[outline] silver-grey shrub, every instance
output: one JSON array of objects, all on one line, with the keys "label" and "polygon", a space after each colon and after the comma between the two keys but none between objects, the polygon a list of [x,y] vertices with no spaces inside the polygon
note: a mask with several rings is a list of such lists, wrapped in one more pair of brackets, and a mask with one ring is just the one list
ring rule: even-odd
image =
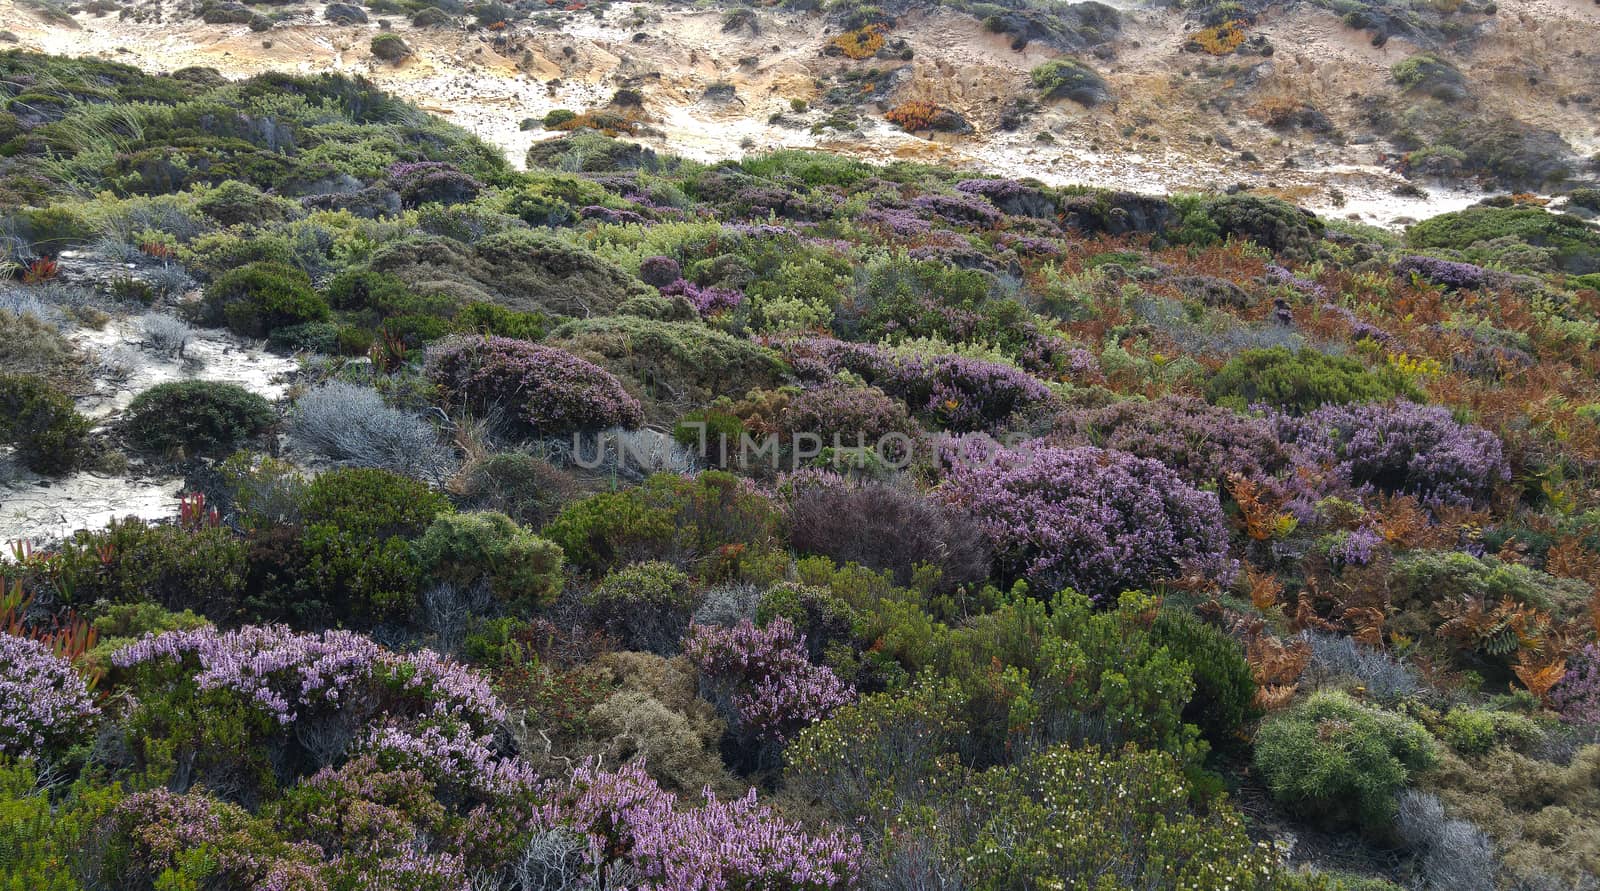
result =
[{"label": "silver-grey shrub", "polygon": [[1344,678],[1361,683],[1371,697],[1384,702],[1393,702],[1413,694],[1419,688],[1418,680],[1412,669],[1382,650],[1362,644],[1349,637],[1309,630],[1301,633],[1301,638],[1311,645],[1312,655],[1303,678],[1316,686],[1326,686]]},{"label": "silver-grey shrub", "polygon": [[1443,806],[1437,797],[1431,793],[1410,789],[1400,793],[1396,821],[1396,831],[1417,854],[1421,888],[1442,891],[1494,891],[1498,869],[1492,843],[1486,833],[1471,822],[1446,818]]},{"label": "silver-grey shrub", "polygon": [[194,335],[194,331],[188,324],[173,316],[157,313],[151,313],[139,317],[139,328],[144,346],[159,354],[172,357],[181,356],[185,348]]},{"label": "silver-grey shrub", "polygon": [[732,627],[738,625],[741,620],[754,620],[763,591],[755,585],[744,583],[734,583],[710,588],[705,593],[701,604],[692,615],[693,624]]},{"label": "silver-grey shrub", "polygon": [[375,390],[339,381],[332,381],[312,390],[297,401],[293,417],[293,433],[305,444],[322,455],[348,465],[379,468],[436,482],[441,481],[454,469],[453,451],[441,443],[437,430],[421,418],[387,405]]}]

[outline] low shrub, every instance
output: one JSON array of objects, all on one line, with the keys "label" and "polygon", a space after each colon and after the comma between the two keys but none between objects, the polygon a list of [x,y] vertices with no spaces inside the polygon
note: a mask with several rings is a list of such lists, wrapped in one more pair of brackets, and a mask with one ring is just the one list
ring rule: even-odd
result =
[{"label": "low shrub", "polygon": [[503,514],[491,512],[445,513],[436,518],[414,546],[422,567],[442,580],[465,586],[484,582],[498,599],[519,610],[530,610],[549,604],[559,592],[562,580],[562,555],[558,546],[534,535]]},{"label": "low shrub", "polygon": [[475,509],[496,511],[507,515],[520,524],[534,528],[541,527],[550,520],[567,504],[582,495],[580,484],[571,475],[548,462],[525,452],[499,452],[471,465],[466,472],[462,494],[465,501]]},{"label": "low shrub", "polygon": [[1152,401],[1126,400],[1102,407],[1074,409],[1056,416],[1054,440],[1073,445],[1092,445],[1159,461],[1196,487],[1221,486],[1230,474],[1237,474],[1262,483],[1285,475],[1295,466],[1296,452],[1281,442],[1270,420],[1243,414],[1190,397],[1168,396]]},{"label": "low shrub", "polygon": [[[1168,753],[1130,748],[1119,753],[1059,746],[1017,764],[985,771],[953,797],[948,859],[967,880],[965,887],[996,890],[1043,884],[1062,887],[1227,888],[1266,889],[1273,869],[1272,856],[1256,845],[1247,832],[1243,818],[1223,801],[1203,811],[1193,805],[1198,794],[1181,767]],[[1055,818],[1064,812],[1082,816],[1068,821]]]},{"label": "low shrub", "polygon": [[1423,397],[1404,374],[1388,366],[1371,372],[1357,360],[1343,356],[1332,356],[1310,349],[1293,351],[1286,347],[1247,350],[1233,357],[1215,373],[1206,385],[1206,397],[1210,402],[1243,411],[1256,404],[1265,404],[1295,414],[1305,414],[1325,404],[1365,403],[1388,400],[1397,396],[1418,401]]},{"label": "low shrub", "polygon": [[412,607],[421,572],[409,541],[424,534],[437,516],[450,511],[448,499],[418,482],[374,468],[346,468],[323,473],[306,485],[298,504],[304,528],[306,576],[300,583],[345,615],[365,619],[403,616]]},{"label": "low shrub", "polygon": [[413,50],[399,35],[391,33],[382,33],[372,37],[369,46],[369,50],[374,57],[390,63],[397,63],[413,55]]},{"label": "low shrub", "polygon": [[857,486],[843,484],[808,486],[794,496],[788,506],[791,545],[800,554],[823,554],[838,563],[857,563],[875,570],[891,572],[898,585],[910,585],[921,566],[937,570],[936,588],[946,594],[965,586],[977,586],[989,577],[990,551],[979,521],[941,502],[910,490],[886,484],[871,483]]},{"label": "low shrub", "polygon": [[1255,702],[1257,685],[1243,647],[1239,642],[1221,630],[1203,623],[1187,612],[1166,610],[1159,614],[1152,628],[1153,639],[1167,647],[1173,655],[1189,664],[1196,689],[1183,711],[1184,720],[1199,727],[1205,739],[1217,750],[1237,747],[1247,726],[1262,714]]},{"label": "low shrub", "polygon": [[1458,250],[1469,260],[1475,260],[1474,252],[1505,238],[1551,251],[1557,268],[1570,273],[1583,274],[1600,272],[1600,234],[1576,216],[1551,213],[1540,207],[1526,206],[1504,207],[1473,206],[1463,210],[1439,215],[1413,225],[1406,231],[1406,242],[1413,247]]},{"label": "low shrub", "polygon": [[203,307],[206,320],[213,324],[224,324],[237,335],[263,338],[279,328],[328,319],[330,313],[327,304],[312,289],[309,277],[302,271],[275,262],[255,262],[221,273],[206,289]]},{"label": "low shrub", "polygon": [[1319,463],[1331,464],[1352,486],[1414,496],[1428,504],[1469,504],[1485,502],[1497,484],[1510,480],[1510,468],[1504,457],[1500,439],[1488,430],[1456,421],[1447,409],[1400,400],[1391,404],[1325,405],[1299,418],[1279,418],[1280,438],[1298,446]]},{"label": "low shrub", "polygon": [[662,560],[687,569],[708,560],[736,559],[765,551],[777,544],[783,526],[781,512],[747,480],[722,471],[706,471],[691,478],[660,472],[633,488],[594,495],[571,504],[542,529],[542,535],[559,544],[572,566],[595,575],[628,563]]},{"label": "low shrub", "polygon": [[1033,68],[1030,74],[1033,85],[1049,99],[1069,99],[1091,108],[1111,99],[1106,81],[1096,72],[1087,66],[1073,59],[1056,59]]},{"label": "low shrub", "polygon": [[452,337],[429,347],[425,372],[448,401],[488,418],[503,410],[503,422],[512,432],[525,437],[547,437],[614,427],[637,427],[643,419],[639,405],[610,373],[596,365],[560,349],[505,337]]},{"label": "low shrub", "polygon": [[296,401],[291,417],[293,433],[298,438],[326,457],[355,466],[381,468],[405,475],[438,481],[448,474],[454,463],[450,450],[440,442],[439,433],[425,419],[387,405],[376,390],[339,381],[331,381],[307,393]]},{"label": "low shrub", "polygon": [[1256,737],[1255,763],[1274,798],[1306,816],[1335,825],[1357,825],[1379,834],[1392,823],[1396,809],[1396,795],[1406,786],[1413,773],[1431,767],[1437,758],[1431,735],[1417,722],[1360,702],[1339,691],[1322,691],[1264,721]]},{"label": "low shrub", "polygon": [[975,456],[957,456],[941,492],[948,503],[971,514],[983,528],[1003,577],[1026,579],[1044,593],[1068,588],[1098,598],[1114,598],[1120,591],[1140,589],[1197,569],[1225,579],[1231,571],[1227,556],[1227,532],[1217,495],[1196,490],[1159,462],[1093,447],[1064,448],[1027,444],[1016,450],[998,450],[989,461]]},{"label": "low shrub", "polygon": [[215,454],[230,451],[241,441],[259,435],[276,421],[276,414],[266,399],[234,384],[212,381],[191,380],[159,384],[138,394],[130,404],[126,424],[130,438],[142,448],[160,453],[180,449],[192,454]]},{"label": "low shrub", "polygon": [[627,648],[669,656],[677,653],[694,611],[700,599],[688,576],[671,564],[658,561],[631,564],[608,574],[585,597],[585,602],[600,624]]},{"label": "low shrub", "polygon": [[81,608],[94,604],[157,604],[172,610],[193,608],[220,622],[237,618],[245,590],[247,544],[230,530],[205,523],[191,529],[180,525],[156,524],[133,518],[114,522],[99,531],[81,530],[61,544],[57,567],[59,581],[69,605]]},{"label": "low shrub", "polygon": [[38,376],[28,375],[0,374],[0,441],[13,445],[22,464],[35,472],[47,474],[64,474],[80,464],[88,448],[89,420],[78,413],[71,399]]},{"label": "low shrub", "polygon": [[710,682],[720,688],[728,716],[741,733],[759,740],[783,742],[800,729],[824,718],[854,698],[854,690],[840,680],[831,669],[808,661],[804,639],[788,620],[777,617],[760,629],[746,621],[734,627],[694,626],[684,644],[684,652]]}]

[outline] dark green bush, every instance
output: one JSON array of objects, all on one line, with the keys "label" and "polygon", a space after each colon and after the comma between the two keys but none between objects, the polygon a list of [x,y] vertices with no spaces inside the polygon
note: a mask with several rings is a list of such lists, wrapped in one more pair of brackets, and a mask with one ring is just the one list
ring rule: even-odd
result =
[{"label": "dark green bush", "polygon": [[1551,213],[1537,206],[1495,207],[1475,206],[1457,212],[1442,214],[1412,225],[1406,232],[1407,243],[1414,247],[1452,249],[1464,252],[1467,260],[1474,260],[1473,250],[1489,242],[1507,238],[1535,246],[1553,250],[1557,266],[1568,273],[1583,274],[1600,272],[1600,233],[1575,216]]},{"label": "dark green bush", "polygon": [[763,550],[777,542],[782,519],[779,509],[745,480],[726,472],[708,471],[692,478],[656,473],[639,486],[616,492],[598,494],[571,504],[544,528],[543,535],[559,544],[573,567],[597,575],[615,566],[660,559],[687,567],[710,557],[725,546],[744,545],[751,550]]},{"label": "dark green bush", "polygon": [[1266,720],[1256,736],[1255,764],[1275,798],[1304,815],[1332,825],[1355,825],[1379,833],[1393,821],[1397,794],[1406,786],[1412,774],[1433,765],[1437,756],[1432,736],[1417,722],[1360,702],[1340,691],[1324,690]]},{"label": "dark green bush", "polygon": [[1363,403],[1387,400],[1399,396],[1421,402],[1422,395],[1401,372],[1387,367],[1378,371],[1370,371],[1354,358],[1328,355],[1311,349],[1292,351],[1285,347],[1245,350],[1233,357],[1208,381],[1206,393],[1209,402],[1241,410],[1260,402],[1298,414],[1309,412],[1325,404]]},{"label": "dark green bush", "polygon": [[1203,623],[1187,612],[1167,610],[1159,614],[1152,629],[1154,639],[1165,646],[1176,656],[1189,664],[1196,690],[1183,711],[1183,720],[1197,726],[1214,749],[1234,748],[1242,738],[1245,728],[1262,714],[1254,701],[1257,685],[1240,643],[1219,629]]},{"label": "dark green bush", "polygon": [[411,56],[414,52],[399,35],[391,33],[381,33],[371,38],[369,49],[373,56],[379,59],[393,63],[401,61]]},{"label": "dark green bush", "polygon": [[668,655],[678,652],[681,640],[689,625],[689,617],[701,600],[688,575],[669,563],[650,561],[630,565],[609,573],[584,599],[599,625],[607,629],[625,648]]},{"label": "dark green bush", "polygon": [[71,603],[81,607],[103,601],[110,604],[154,603],[171,610],[193,609],[219,623],[237,619],[246,573],[246,543],[229,529],[205,525],[190,529],[174,525],[152,524],[133,518],[112,523],[99,531],[79,531],[62,545],[58,563],[63,590],[71,594]]},{"label": "dark green bush", "polygon": [[276,416],[268,400],[233,384],[198,379],[160,384],[140,393],[130,404],[126,425],[130,438],[143,449],[162,452],[181,448],[193,454],[215,454],[233,449],[240,441],[258,435],[274,423]]},{"label": "dark green bush", "polygon": [[486,581],[496,598],[517,608],[530,610],[548,604],[560,590],[562,578],[562,555],[559,547],[534,535],[503,514],[488,511],[439,515],[416,543],[416,552],[423,568],[442,580],[461,585],[471,585]]},{"label": "dark green bush", "polygon": [[224,324],[237,335],[262,338],[281,327],[326,320],[329,316],[329,306],[312,289],[309,277],[302,271],[273,262],[257,262],[223,273],[206,288],[204,308],[206,320],[214,324]]},{"label": "dark green bush", "polygon": [[808,653],[814,661],[822,661],[831,644],[849,642],[856,619],[856,611],[826,588],[788,582],[776,585],[763,594],[757,606],[756,623],[763,627],[776,618],[788,619],[805,637]]},{"label": "dark green bush", "polygon": [[33,375],[0,374],[0,440],[14,446],[23,465],[37,473],[62,474],[71,470],[81,462],[87,449],[90,422],[78,413],[71,399],[40,377]]},{"label": "dark green bush", "polygon": [[422,572],[409,540],[422,536],[438,515],[451,511],[448,499],[419,482],[376,468],[345,468],[323,474],[304,487],[299,506],[303,521],[307,576],[305,586],[344,615],[367,620],[403,616],[412,606]]},{"label": "dark green bush", "polygon": [[1033,84],[1049,99],[1070,99],[1083,105],[1092,107],[1110,99],[1109,89],[1105,81],[1098,73],[1081,63],[1071,59],[1056,59],[1034,68],[1030,73]]},{"label": "dark green bush", "polygon": [[473,465],[467,473],[463,495],[467,503],[477,509],[498,511],[507,515],[517,522],[535,528],[542,526],[556,515],[562,507],[581,494],[577,480],[548,462],[523,452],[501,452]]},{"label": "dark green bush", "polygon": [[552,109],[543,118],[541,123],[545,129],[557,129],[561,125],[578,117],[577,113],[568,109]]}]

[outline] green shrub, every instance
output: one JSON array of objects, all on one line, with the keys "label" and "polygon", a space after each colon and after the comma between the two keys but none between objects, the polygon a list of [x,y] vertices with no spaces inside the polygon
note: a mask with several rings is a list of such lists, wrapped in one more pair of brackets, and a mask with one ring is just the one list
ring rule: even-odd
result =
[{"label": "green shrub", "polygon": [[341,614],[366,619],[401,616],[412,607],[421,572],[409,541],[424,534],[437,516],[450,511],[448,499],[416,481],[374,468],[346,468],[324,473],[306,485],[298,508],[303,519],[307,589],[339,609]]},{"label": "green shrub", "polygon": [[625,648],[670,655],[678,651],[691,614],[700,601],[699,595],[686,574],[671,564],[657,561],[633,564],[609,573],[585,598],[585,603],[593,612],[598,622],[617,638]]},{"label": "green shrub", "polygon": [[826,588],[789,582],[776,585],[763,594],[757,606],[756,623],[763,628],[776,617],[788,620],[805,636],[809,654],[814,661],[822,661],[831,644],[849,642],[856,618],[856,611]]},{"label": "green shrub", "polygon": [[517,522],[535,528],[542,526],[556,515],[562,507],[582,494],[577,481],[565,472],[546,461],[524,452],[501,452],[472,465],[466,474],[463,496],[467,503],[477,509],[498,511],[507,515]]},{"label": "green shrub", "polygon": [[1205,204],[1205,211],[1222,237],[1249,240],[1280,255],[1303,258],[1311,256],[1324,231],[1324,223],[1313,215],[1279,199],[1245,194],[1209,198]]},{"label": "green shrub", "polygon": [[1070,99],[1083,105],[1092,107],[1110,99],[1110,94],[1105,80],[1096,72],[1087,66],[1072,59],[1056,59],[1036,67],[1029,73],[1033,84],[1049,99]]},{"label": "green shrub", "polygon": [[838,709],[831,716],[800,731],[785,751],[785,786],[826,807],[832,817],[847,824],[868,816],[883,821],[925,803],[932,795],[941,772],[942,762],[959,749],[968,729],[964,721],[965,698],[954,682],[926,677],[904,692],[875,694]]},{"label": "green shrub", "polygon": [[1225,802],[1215,802],[1204,812],[1193,807],[1193,790],[1179,763],[1166,753],[1129,748],[1115,754],[1095,748],[1077,749],[1061,745],[1014,766],[985,771],[955,797],[950,859],[967,879],[964,886],[979,891],[1041,887],[1076,888],[1207,888],[1266,889],[1274,864],[1270,853],[1256,846],[1247,833],[1242,817]]},{"label": "green shrub", "polygon": [[1455,212],[1442,214],[1412,225],[1406,232],[1406,242],[1413,247],[1461,250],[1467,260],[1475,260],[1473,251],[1500,239],[1513,239],[1526,244],[1553,250],[1557,266],[1568,273],[1583,274],[1600,272],[1600,233],[1575,216],[1551,213],[1539,207],[1494,207],[1474,206]]},{"label": "green shrub", "polygon": [[1189,664],[1196,690],[1183,711],[1184,720],[1197,726],[1214,748],[1231,747],[1239,741],[1246,726],[1261,715],[1254,701],[1257,685],[1240,643],[1219,629],[1203,623],[1187,612],[1167,610],[1159,614],[1152,628],[1154,639],[1169,648],[1176,656]]},{"label": "green shrub", "polygon": [[329,316],[329,306],[312,290],[309,276],[298,270],[275,262],[255,262],[223,273],[208,286],[205,293],[204,311],[206,319],[213,324],[225,324],[231,331],[242,336],[263,337],[281,327],[326,320]]},{"label": "green shrub", "polygon": [[504,514],[488,511],[439,515],[415,545],[422,567],[441,579],[462,585],[472,585],[485,580],[497,598],[523,609],[537,608],[550,602],[560,590],[562,557],[559,547],[528,532]]},{"label": "green shrub", "polygon": [[277,416],[267,400],[234,384],[212,381],[190,380],[159,384],[142,392],[131,401],[126,423],[130,438],[141,447],[153,451],[164,452],[180,448],[191,454],[213,454],[232,450],[240,441],[260,434],[275,422]]},{"label": "green shrub", "polygon": [[1256,736],[1255,764],[1276,799],[1303,814],[1336,825],[1358,825],[1378,832],[1390,825],[1396,809],[1396,796],[1415,772],[1432,766],[1437,757],[1432,738],[1418,722],[1357,701],[1341,691],[1325,690],[1265,721]]},{"label": "green shrub", "polygon": [[61,545],[57,566],[61,588],[72,604],[81,607],[100,602],[111,604],[157,604],[171,610],[199,609],[202,614],[221,622],[236,618],[244,588],[246,571],[246,544],[230,530],[203,525],[195,530],[167,524],[153,524],[132,518],[113,522],[100,531],[80,530]]},{"label": "green shrub", "polygon": [[[1478,558],[1462,552],[1409,552],[1396,561],[1388,581],[1391,599],[1397,610],[1389,624],[1395,632],[1415,638],[1430,633],[1442,619],[1435,610],[1437,604],[1476,600],[1492,606],[1509,598],[1512,602],[1544,612],[1563,622],[1580,617],[1589,597],[1589,586],[1576,580],[1564,579],[1515,563],[1508,563],[1491,556]],[[1488,656],[1511,657],[1521,646],[1513,629],[1501,628],[1492,636],[1480,639],[1471,644]]]},{"label": "green shrub", "polygon": [[95,846],[124,795],[119,783],[95,784],[83,778],[63,788],[37,775],[33,761],[14,762],[0,759],[0,888],[10,891],[74,891],[93,886],[94,876],[85,874],[86,859],[82,854]]},{"label": "green shrub", "polygon": [[543,127],[548,130],[559,129],[561,125],[577,118],[578,114],[570,109],[552,109],[543,117],[541,122]]},{"label": "green shrub", "polygon": [[205,193],[195,204],[200,211],[223,226],[228,227],[239,225],[258,226],[284,222],[299,215],[299,207],[292,202],[265,194],[250,184],[230,179]]},{"label": "green shrub", "polygon": [[1207,383],[1206,394],[1209,401],[1242,411],[1257,403],[1263,403],[1298,414],[1311,411],[1322,405],[1384,401],[1398,396],[1420,401],[1423,397],[1403,374],[1391,368],[1371,372],[1357,360],[1343,356],[1332,356],[1310,349],[1292,351],[1285,347],[1246,350],[1233,357]]},{"label": "green shrub", "polygon": [[704,401],[716,395],[739,396],[749,390],[774,386],[779,382],[784,367],[773,351],[751,341],[719,332],[697,322],[663,322],[628,316],[611,316],[570,321],[551,332],[550,343],[595,361],[616,374],[637,381],[649,398],[669,397],[676,401]]},{"label": "green shrub", "polygon": [[591,496],[567,507],[543,529],[544,536],[559,544],[572,566],[597,576],[612,567],[651,560],[662,560],[687,567],[714,556],[729,545],[744,545],[753,552],[776,544],[781,528],[781,514],[778,508],[743,479],[722,471],[706,471],[693,478],[657,473],[635,488]]},{"label": "green shrub", "polygon": [[1477,755],[1486,754],[1499,745],[1505,744],[1515,748],[1539,738],[1541,734],[1537,725],[1525,716],[1507,712],[1458,706],[1449,710],[1441,719],[1440,736],[1453,750],[1465,755]]},{"label": "green shrub", "polygon": [[379,59],[393,63],[397,63],[413,55],[413,51],[399,35],[391,33],[381,33],[371,38],[369,48],[372,55]]},{"label": "green shrub", "polygon": [[13,445],[23,465],[40,474],[62,474],[70,471],[81,462],[87,450],[90,422],[78,413],[71,399],[38,376],[28,375],[0,374],[0,441]]}]

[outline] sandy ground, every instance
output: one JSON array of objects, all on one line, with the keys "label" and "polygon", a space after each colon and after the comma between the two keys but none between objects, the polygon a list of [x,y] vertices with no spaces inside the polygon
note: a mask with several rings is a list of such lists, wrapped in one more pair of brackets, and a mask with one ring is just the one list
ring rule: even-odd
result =
[{"label": "sandy ground", "polygon": [[[554,108],[582,109],[603,104],[620,85],[640,89],[659,135],[641,141],[698,160],[712,161],[779,147],[820,148],[876,160],[906,159],[1036,178],[1054,184],[1087,184],[1156,192],[1218,190],[1237,183],[1283,195],[1317,211],[1390,226],[1464,206],[1482,196],[1472,191],[1429,186],[1424,198],[1395,196],[1403,181],[1380,163],[1381,148],[1274,132],[1261,123],[1260,105],[1280,95],[1311,102],[1343,125],[1356,98],[1376,88],[1391,89],[1387,69],[1416,50],[1397,39],[1380,50],[1325,12],[1307,9],[1269,15],[1256,27],[1278,50],[1269,60],[1229,58],[1236,67],[1260,63],[1227,113],[1216,112],[1205,101],[1230,88],[1230,77],[1203,70],[1217,61],[1181,51],[1187,25],[1178,13],[1119,2],[1129,17],[1112,62],[1099,62],[1119,101],[1090,111],[1067,101],[1046,108],[1018,133],[1001,133],[995,125],[1004,101],[1027,92],[1027,71],[1054,55],[1038,43],[1019,53],[968,18],[939,10],[904,18],[894,32],[915,50],[912,62],[850,62],[821,55],[830,34],[822,17],[762,10],[759,33],[724,34],[720,13],[636,4],[614,4],[601,18],[586,12],[566,13],[558,30],[522,23],[497,39],[485,31],[415,30],[397,16],[392,23],[418,54],[398,67],[372,58],[366,46],[380,25],[338,26],[322,21],[320,5],[264,34],[240,25],[206,25],[168,10],[165,22],[140,23],[80,14],[78,31],[47,24],[9,0],[0,0],[0,15],[24,47],[58,53],[96,55],[162,71],[203,64],[235,78],[270,70],[361,74],[502,148],[520,166],[529,144],[552,134],[519,125]],[[1600,23],[1600,7],[1587,0],[1508,0],[1462,68],[1497,101],[1531,122],[1555,128],[1581,149],[1600,147],[1597,108],[1564,104],[1565,97],[1600,91],[1600,74],[1584,54]],[[864,119],[861,135],[811,134],[824,112],[791,113],[791,99],[816,100],[818,79],[843,67],[901,65],[912,68],[893,100],[930,99],[960,110],[976,128],[971,136],[930,140],[900,132],[874,114]],[[737,99],[719,104],[702,98],[707,85],[733,83]],[[780,111],[793,125],[768,123]],[[1240,161],[1246,149],[1260,160]]]},{"label": "sandy ground", "polygon": [[[183,379],[200,379],[235,383],[272,401],[287,391],[287,378],[299,368],[295,360],[264,351],[258,344],[245,343],[218,329],[198,329],[180,357],[170,357],[153,352],[141,343],[137,316],[114,317],[100,329],[80,328],[67,335],[95,361],[90,390],[78,396],[78,409],[102,427],[112,424],[136,394],[156,384]],[[0,548],[22,538],[41,543],[63,537],[78,529],[99,528],[112,519],[133,516],[150,519],[168,518],[176,512],[182,479],[137,467],[130,474],[109,476],[93,472],[78,472],[56,479],[41,477],[14,464],[8,456],[0,455]]]}]

